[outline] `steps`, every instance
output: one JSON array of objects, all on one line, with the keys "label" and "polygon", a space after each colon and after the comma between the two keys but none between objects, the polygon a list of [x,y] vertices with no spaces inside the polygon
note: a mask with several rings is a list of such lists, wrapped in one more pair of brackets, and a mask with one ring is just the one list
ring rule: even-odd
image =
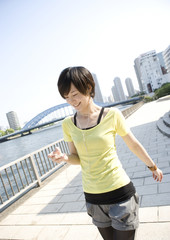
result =
[{"label": "steps", "polygon": [[170,111],[166,113],[165,112],[164,116],[160,118],[157,122],[157,127],[160,131],[161,132],[165,135],[169,137],[170,137]]}]

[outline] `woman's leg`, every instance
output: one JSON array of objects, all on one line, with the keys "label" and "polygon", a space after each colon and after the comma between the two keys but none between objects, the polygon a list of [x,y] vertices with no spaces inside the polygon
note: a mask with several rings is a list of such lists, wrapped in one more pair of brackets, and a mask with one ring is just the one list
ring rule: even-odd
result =
[{"label": "woman's leg", "polygon": [[134,240],[135,238],[135,230],[124,231],[120,231],[115,229],[113,235],[113,239],[116,240]]},{"label": "woman's leg", "polygon": [[135,238],[135,230],[124,231],[120,231],[113,228],[114,227],[100,228],[98,226],[98,229],[100,233],[104,240],[134,240]]},{"label": "woman's leg", "polygon": [[98,229],[100,233],[104,240],[113,240],[114,230],[112,227],[103,228],[99,228],[98,226]]}]

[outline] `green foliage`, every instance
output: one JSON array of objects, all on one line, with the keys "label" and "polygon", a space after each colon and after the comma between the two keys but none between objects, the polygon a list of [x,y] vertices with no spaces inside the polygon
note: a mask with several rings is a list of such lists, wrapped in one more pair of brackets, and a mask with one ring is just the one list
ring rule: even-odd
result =
[{"label": "green foliage", "polygon": [[10,134],[14,132],[14,129],[10,128],[11,129],[6,129],[5,133],[6,135]]},{"label": "green foliage", "polygon": [[170,83],[166,83],[162,85],[161,88],[160,88],[155,91],[155,96],[154,94],[155,99],[157,99],[161,97],[163,97],[170,94]]},{"label": "green foliage", "polygon": [[131,98],[141,96],[145,95],[145,92],[140,92],[136,94],[131,97]]},{"label": "green foliage", "polygon": [[4,136],[5,135],[6,135],[5,131],[1,130],[0,131],[0,137]]},{"label": "green foliage", "polygon": [[13,130],[15,129],[10,128],[8,129],[4,130],[6,131],[0,130],[0,137],[10,134],[16,131]]},{"label": "green foliage", "polygon": [[144,98],[144,102],[150,102],[154,100],[153,98],[149,96],[145,96]]}]

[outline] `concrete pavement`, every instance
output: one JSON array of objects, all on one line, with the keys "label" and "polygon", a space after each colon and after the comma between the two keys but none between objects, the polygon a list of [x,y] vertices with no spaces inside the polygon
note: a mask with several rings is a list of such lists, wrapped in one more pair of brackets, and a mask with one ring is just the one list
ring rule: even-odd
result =
[{"label": "concrete pavement", "polygon": [[[54,174],[42,184],[44,185],[39,188],[34,189],[23,198],[18,201],[3,213],[0,219],[0,239],[13,239],[60,240],[102,240],[95,226],[92,226],[91,219],[86,212],[84,197],[81,182],[81,172],[79,166],[70,166]],[[128,150],[121,137],[117,136],[116,140],[118,153],[123,165],[134,184],[140,197],[140,226],[137,232],[136,240],[170,240],[170,139],[159,132],[156,126],[156,121],[170,110],[170,99],[164,97],[164,99],[145,104],[136,112],[127,119],[133,133],[144,146],[153,159],[163,171],[164,175],[162,183],[158,183],[153,180],[152,174],[144,164]]]}]

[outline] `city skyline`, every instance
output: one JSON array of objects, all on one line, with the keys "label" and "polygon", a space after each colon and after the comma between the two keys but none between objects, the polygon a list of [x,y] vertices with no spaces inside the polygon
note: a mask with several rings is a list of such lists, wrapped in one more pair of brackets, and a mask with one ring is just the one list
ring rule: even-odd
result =
[{"label": "city skyline", "polygon": [[[0,63],[1,67],[0,76],[0,86],[1,90],[0,99],[0,126],[7,126],[6,112],[15,111],[22,125],[44,110],[61,103],[65,101],[59,95],[56,85],[59,74],[66,67],[80,65],[87,67],[90,71],[96,74],[101,88],[103,96],[110,96],[113,80],[115,76],[119,76],[123,83],[123,87],[125,91],[125,78],[132,78],[135,89],[138,88],[137,80],[133,65],[134,59],[142,53],[154,49],[158,52],[163,51],[169,44],[169,34],[166,25],[170,18],[169,14],[170,6],[169,1],[147,1],[145,0],[139,3],[135,1],[107,1],[107,3],[102,1],[85,1],[63,2],[50,0],[45,2],[39,0],[35,1],[23,1],[17,0],[13,1],[0,1],[0,29],[1,33],[0,44]],[[155,33],[161,28],[161,32],[155,39]]]}]

